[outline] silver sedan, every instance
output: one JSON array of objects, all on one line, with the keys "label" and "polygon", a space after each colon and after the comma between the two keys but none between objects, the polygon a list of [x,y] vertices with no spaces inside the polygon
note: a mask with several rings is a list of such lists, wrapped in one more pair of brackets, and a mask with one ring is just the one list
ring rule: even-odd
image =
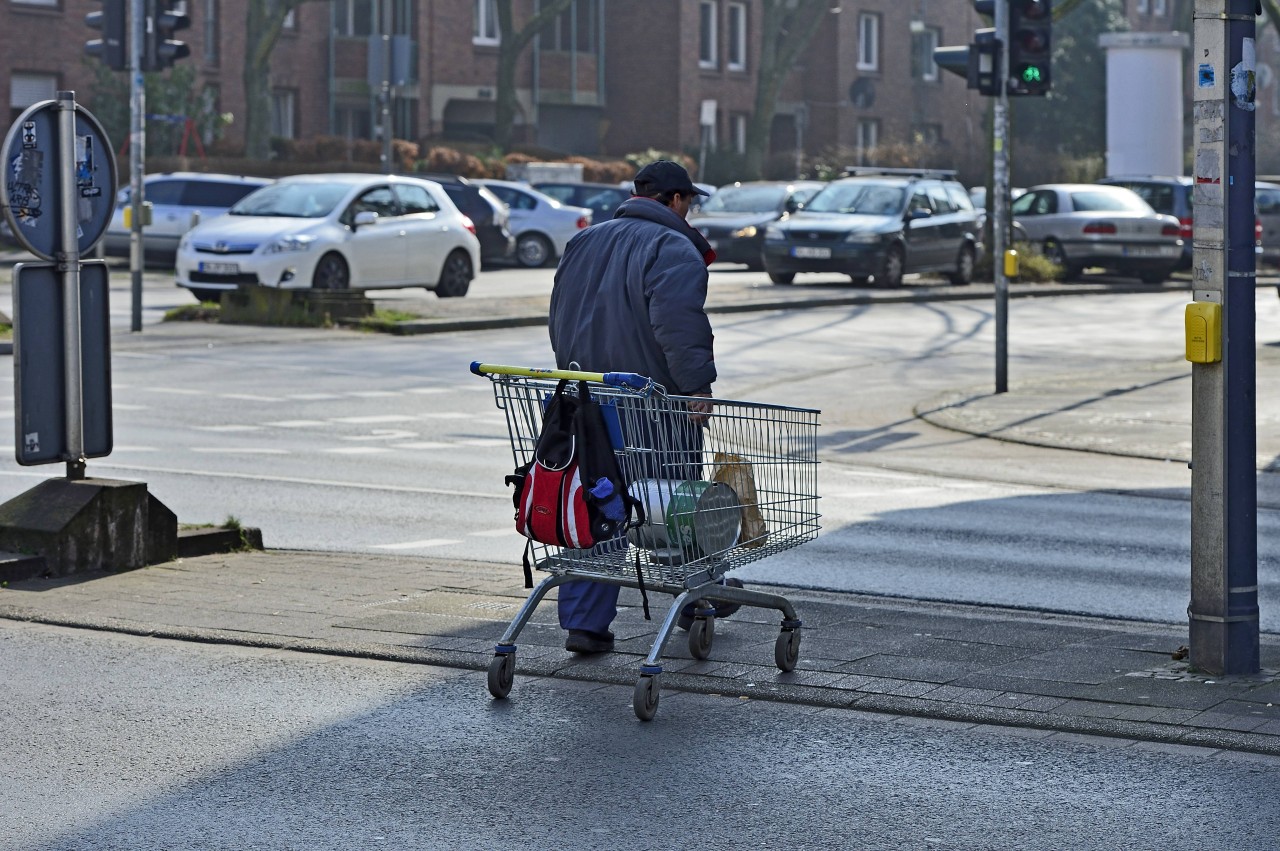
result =
[{"label": "silver sedan", "polygon": [[1063,280],[1077,279],[1086,268],[1099,267],[1115,273],[1139,277],[1144,283],[1156,284],[1164,281],[1177,266],[1182,252],[1179,222],[1174,217],[1157,213],[1133,191],[1121,187],[1092,184],[1053,184],[1033,187],[1012,203],[1011,210],[1016,237],[1040,247],[1045,255],[1063,267]]}]

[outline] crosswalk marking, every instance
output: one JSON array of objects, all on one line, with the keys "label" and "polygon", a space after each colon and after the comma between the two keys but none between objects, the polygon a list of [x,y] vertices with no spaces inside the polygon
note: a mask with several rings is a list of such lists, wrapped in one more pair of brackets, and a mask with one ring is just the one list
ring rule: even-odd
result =
[{"label": "crosswalk marking", "polygon": [[423,540],[402,543],[373,545],[373,548],[393,550],[416,549],[452,545],[461,543],[461,541],[452,539],[427,539]]}]

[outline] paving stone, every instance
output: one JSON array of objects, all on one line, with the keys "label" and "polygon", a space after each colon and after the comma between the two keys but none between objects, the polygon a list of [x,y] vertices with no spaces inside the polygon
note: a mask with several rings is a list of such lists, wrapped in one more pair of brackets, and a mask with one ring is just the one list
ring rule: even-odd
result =
[{"label": "paving stone", "polygon": [[914,658],[897,655],[879,654],[861,659],[849,664],[841,666],[841,670],[849,673],[891,677],[899,679],[908,679],[940,684],[949,682],[966,673],[962,664],[952,661]]},{"label": "paving stone", "polygon": [[1061,698],[1044,696],[1035,696],[1018,706],[1022,710],[1046,713],[1050,712],[1059,707],[1067,701]]},{"label": "paving stone", "polygon": [[1265,719],[1215,712],[1199,713],[1181,723],[1187,726],[1210,728],[1218,730],[1232,730],[1244,732],[1250,732],[1269,722]]}]

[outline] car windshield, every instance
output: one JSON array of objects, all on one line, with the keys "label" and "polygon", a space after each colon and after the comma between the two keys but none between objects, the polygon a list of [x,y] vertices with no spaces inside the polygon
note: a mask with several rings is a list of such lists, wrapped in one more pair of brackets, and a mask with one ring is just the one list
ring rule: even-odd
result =
[{"label": "car windshield", "polygon": [[779,208],[786,196],[787,191],[785,186],[756,186],[754,187],[729,187],[719,190],[710,198],[702,202],[701,207],[702,212],[707,213],[719,212],[736,213],[773,212]]},{"label": "car windshield", "polygon": [[230,209],[229,215],[319,218],[327,216],[347,194],[351,188],[349,184],[341,183],[298,182],[294,183],[279,183],[265,187],[247,196]]},{"label": "car windshield", "polygon": [[1154,212],[1148,204],[1136,195],[1128,191],[1111,192],[1103,190],[1082,190],[1069,193],[1074,211],[1105,212],[1129,212],[1149,214]]},{"label": "car windshield", "polygon": [[893,215],[902,212],[904,197],[904,188],[894,185],[861,181],[845,183],[832,183],[817,193],[805,205],[805,212],[856,213],[872,215]]}]

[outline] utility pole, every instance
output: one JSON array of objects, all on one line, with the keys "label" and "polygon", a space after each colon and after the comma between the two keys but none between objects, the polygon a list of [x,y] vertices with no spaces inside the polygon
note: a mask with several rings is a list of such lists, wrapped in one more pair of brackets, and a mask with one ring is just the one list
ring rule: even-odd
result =
[{"label": "utility pole", "polygon": [[130,130],[129,143],[130,165],[130,198],[131,212],[130,235],[131,311],[131,332],[142,332],[142,306],[144,255],[143,239],[145,144],[145,90],[143,72],[143,57],[147,23],[143,0],[130,0],[129,15],[131,34],[129,50],[130,96]]},{"label": "utility pole", "polygon": [[[996,54],[998,87],[993,105],[993,198],[988,200],[988,208],[992,215],[995,328],[995,393],[1003,393],[1008,391],[1008,342],[1007,338],[1008,316],[1008,281],[1004,266],[1006,243],[1009,187],[1008,166],[1008,109],[1009,49],[999,49]],[[994,7],[994,25],[996,42],[1001,45],[1009,45],[1009,8],[1006,2],[995,2]]]},{"label": "utility pole", "polygon": [[393,170],[392,161],[392,130],[390,114],[391,100],[391,78],[392,58],[391,54],[392,10],[392,0],[383,0],[380,5],[381,71],[380,101],[381,107],[380,121],[382,149],[381,156],[384,174],[391,174]]},{"label": "utility pole", "polygon": [[1197,668],[1217,675],[1257,673],[1260,662],[1257,575],[1255,341],[1256,258],[1254,252],[1255,109],[1256,103],[1255,0],[1196,0],[1194,10],[1194,208],[1193,301],[1186,310],[1187,359],[1192,362],[1192,437],[1191,600],[1188,608],[1190,661]]}]

